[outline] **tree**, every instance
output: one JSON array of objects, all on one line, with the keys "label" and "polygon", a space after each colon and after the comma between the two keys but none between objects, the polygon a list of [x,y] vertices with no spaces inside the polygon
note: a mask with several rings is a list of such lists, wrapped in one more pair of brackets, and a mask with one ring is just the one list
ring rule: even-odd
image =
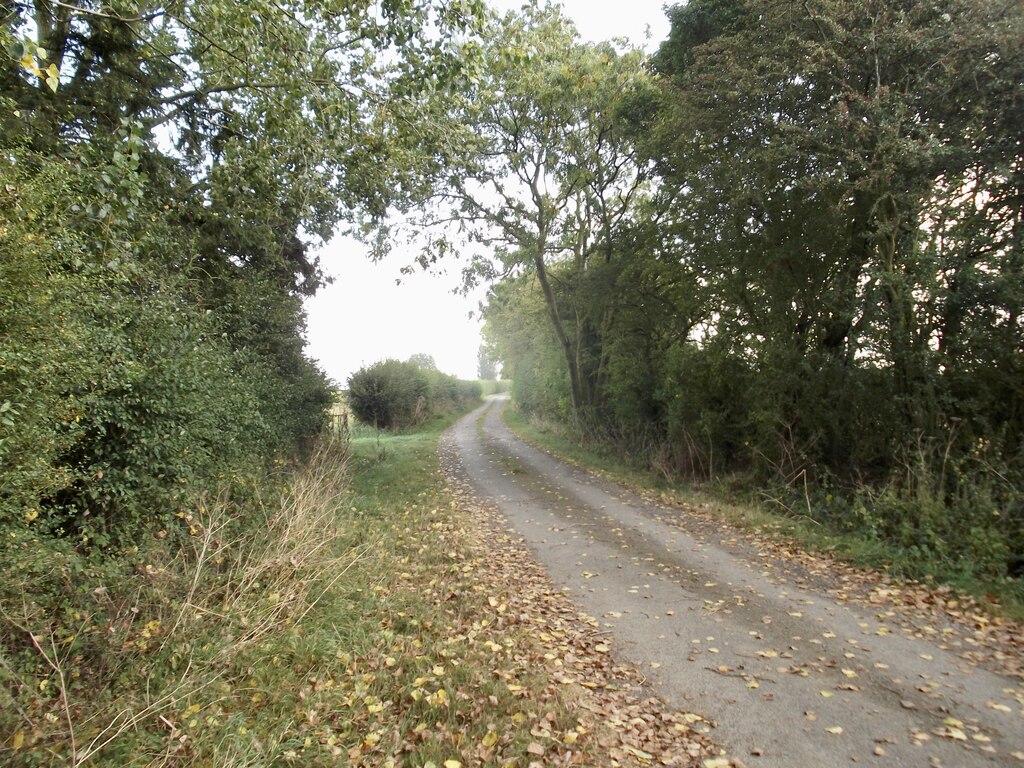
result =
[{"label": "tree", "polygon": [[[59,2],[7,3],[0,31],[0,135],[3,220],[20,222],[4,229],[0,287],[0,398],[4,479],[0,507],[4,524],[23,525],[47,519],[51,531],[69,534],[89,528],[113,546],[186,504],[200,489],[269,456],[297,450],[320,429],[329,395],[323,373],[303,355],[303,299],[322,279],[306,248],[360,210],[378,211],[418,186],[434,164],[439,138],[432,126],[416,119],[419,94],[443,90],[462,78],[474,61],[472,35],[481,6],[476,0],[246,3],[204,0],[189,3]],[[50,328],[50,341],[38,346],[38,328]],[[23,297],[32,304],[9,312]]]},{"label": "tree", "polygon": [[[943,327],[959,334],[959,301],[981,302],[967,313],[990,317],[970,275],[1014,274],[1013,212],[1002,204],[1012,178],[1004,172],[1020,158],[1020,134],[1006,123],[1008,85],[1020,70],[1021,10],[999,3],[959,0],[937,4],[826,0],[794,8],[766,0],[708,0],[673,9],[673,33],[654,61],[666,87],[666,111],[652,151],[679,203],[672,232],[682,257],[700,263],[719,309],[714,332],[730,336],[776,385],[765,393],[777,426],[839,465],[851,458],[849,449],[872,444],[878,458],[891,455],[901,440],[949,429],[948,389],[961,365],[943,353]],[[979,206],[990,224],[978,241],[952,235],[969,221],[977,223]],[[877,385],[893,394],[868,394],[862,405],[822,409],[814,403],[837,403],[854,391],[874,392]],[[1020,331],[995,320],[1004,341],[1002,368],[1009,362]],[[862,416],[884,439],[858,443],[851,432]],[[892,405],[887,427],[875,421],[877,397]],[[1020,317],[1016,301],[1001,293],[1004,318]],[[941,318],[953,309],[952,324]]]},{"label": "tree", "polygon": [[408,362],[421,368],[434,371],[438,370],[433,356],[425,353],[416,353],[409,357]]},{"label": "tree", "polygon": [[958,557],[963,568],[1003,572],[1024,544],[1019,488],[1024,477],[1024,276],[1021,253],[1021,211],[1024,140],[1019,84],[1024,76],[1024,7],[995,0],[900,1],[820,0],[794,5],[771,0],[694,0],[671,8],[672,32],[651,63],[659,93],[616,111],[617,131],[643,151],[638,164],[658,174],[635,210],[609,240],[611,257],[575,271],[571,259],[547,262],[551,303],[536,279],[506,279],[488,297],[486,335],[514,376],[517,397],[527,410],[564,417],[553,375],[564,364],[537,340],[537,310],[554,304],[574,346],[598,349],[599,421],[587,423],[591,436],[611,437],[632,456],[645,455],[660,469],[704,478],[728,471],[785,487],[815,514],[844,528],[865,523],[880,538],[928,558]]},{"label": "tree", "polygon": [[[5,18],[4,37],[16,55],[5,62],[0,88],[14,100],[17,110],[0,115],[4,137],[27,136],[32,148],[43,152],[91,149],[106,157],[123,121],[142,125],[144,144],[142,168],[149,184],[175,200],[174,213],[207,243],[203,268],[218,274],[234,261],[294,276],[303,290],[314,290],[319,276],[297,234],[327,238],[345,211],[338,204],[380,210],[417,182],[417,164],[428,162],[436,142],[416,116],[415,96],[425,89],[442,90],[473,62],[472,47],[465,40],[482,8],[480,2],[390,0],[380,3],[323,2],[312,8],[299,2],[244,4],[212,0],[184,3],[62,3],[41,0],[14,5]],[[63,80],[53,93],[33,71],[51,62]],[[150,139],[158,132],[176,149],[161,152]]]},{"label": "tree", "polygon": [[468,93],[448,115],[463,127],[466,151],[438,177],[425,215],[415,218],[415,231],[432,233],[421,261],[424,266],[467,243],[482,245],[497,255],[499,265],[479,257],[470,270],[477,277],[528,270],[535,274],[544,296],[550,327],[562,349],[573,406],[580,410],[594,402],[594,371],[586,349],[588,318],[582,308],[559,303],[550,275],[550,265],[568,261],[578,273],[585,272],[592,258],[610,259],[615,233],[627,222],[646,179],[645,169],[636,162],[635,150],[620,131],[614,115],[638,92],[651,87],[638,51],[620,52],[610,44],[581,45],[574,30],[557,8],[529,6],[494,22],[482,54],[483,65]]},{"label": "tree", "polygon": [[497,364],[489,348],[485,344],[481,344],[478,350],[478,378],[487,381],[497,379]]}]

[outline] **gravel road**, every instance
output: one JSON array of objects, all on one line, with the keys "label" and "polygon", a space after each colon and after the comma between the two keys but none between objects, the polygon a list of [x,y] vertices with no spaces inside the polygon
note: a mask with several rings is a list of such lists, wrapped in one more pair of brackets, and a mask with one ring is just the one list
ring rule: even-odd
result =
[{"label": "gravel road", "polygon": [[779,767],[827,766],[857,763],[885,766],[969,766],[1024,765],[1024,684],[976,666],[943,646],[941,627],[921,638],[897,631],[869,606],[850,604],[807,582],[790,583],[786,563],[776,561],[724,527],[710,531],[706,519],[688,521],[686,513],[650,504],[631,492],[557,460],[515,438],[500,418],[507,401],[498,397],[460,421],[452,430],[463,474],[478,495],[494,503],[559,585],[608,632],[612,653],[646,672],[653,690],[672,705],[699,713],[718,725],[712,737],[748,766]]}]

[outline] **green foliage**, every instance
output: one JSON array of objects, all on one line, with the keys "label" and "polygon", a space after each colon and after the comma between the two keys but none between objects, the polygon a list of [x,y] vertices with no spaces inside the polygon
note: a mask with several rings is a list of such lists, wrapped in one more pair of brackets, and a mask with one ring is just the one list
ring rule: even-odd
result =
[{"label": "green foliage", "polygon": [[481,388],[482,396],[487,396],[508,393],[511,391],[511,382],[506,379],[489,379],[477,381]]},{"label": "green foliage", "polygon": [[[593,263],[609,259],[614,239],[631,218],[636,198],[648,179],[649,168],[637,162],[635,146],[626,136],[617,117],[620,111],[654,95],[655,89],[640,52],[609,43],[583,44],[572,24],[555,5],[530,5],[489,22],[479,70],[464,93],[435,105],[437,117],[454,123],[459,146],[433,181],[431,191],[410,221],[413,239],[422,246],[421,265],[425,267],[456,252],[474,253],[463,275],[467,282],[529,272],[537,277],[547,314],[547,330],[559,343],[573,409],[580,410],[592,405],[594,368],[592,351],[573,326],[593,324],[585,303],[559,291],[549,273],[569,264],[582,273]],[[493,251],[484,257],[475,244],[485,242]],[[447,226],[458,219],[459,228]]]},{"label": "green foliage", "polygon": [[3,480],[0,507],[5,525],[30,527],[106,549],[123,545],[143,530],[165,524],[180,508],[191,505],[201,489],[276,452],[291,450],[302,437],[319,432],[327,399],[324,379],[301,355],[301,341],[294,336],[298,302],[284,310],[285,328],[279,333],[295,338],[291,359],[275,361],[252,340],[227,336],[232,319],[224,312],[202,308],[194,284],[112,243],[98,252],[76,218],[69,200],[84,208],[96,198],[90,171],[22,153],[16,163],[5,162],[0,169],[3,185],[0,290],[18,301],[3,302],[0,395],[8,416],[0,434]]},{"label": "green foliage", "polygon": [[409,193],[434,162],[434,138],[412,115],[419,96],[461,82],[474,62],[468,43],[483,9],[478,3],[388,1],[378,6],[344,3],[247,5],[219,0],[153,6],[144,13],[128,2],[30,3],[11,5],[0,27],[0,249],[0,521],[5,530],[29,527],[115,554],[226,477],[279,455],[303,451],[322,428],[330,396],[322,373],[303,355],[303,296],[315,290],[322,276],[306,242],[326,239],[355,208],[374,211]]},{"label": "green foliage", "polygon": [[[825,0],[789,7],[765,0],[696,0],[671,8],[672,33],[651,62],[659,91],[639,88],[611,112],[620,148],[639,147],[638,167],[655,170],[659,183],[643,187],[594,259],[567,258],[551,267],[551,290],[509,279],[492,292],[486,315],[488,340],[513,378],[523,411],[560,419],[657,466],[664,475],[696,479],[741,478],[785,505],[837,526],[862,525],[884,544],[996,575],[1020,562],[1024,550],[1019,501],[1024,481],[1024,296],[1020,215],[1022,146],[1019,83],[1024,76],[1024,8],[980,0],[867,5],[863,0]],[[579,206],[572,215],[591,231],[600,232],[598,208]],[[543,305],[565,336],[542,333]],[[622,198],[632,187],[622,179],[610,188]],[[539,94],[531,108],[544,115],[547,101]]]},{"label": "green foliage", "polygon": [[482,380],[493,380],[497,378],[497,368],[491,352],[483,343],[478,350],[478,377]]},{"label": "green foliage", "polygon": [[[337,470],[300,482],[278,508],[269,503],[283,478],[253,480],[269,465],[305,453],[323,426],[330,393],[322,373],[303,355],[303,300],[322,280],[309,248],[359,211],[374,214],[413,194],[432,170],[445,139],[440,128],[419,119],[420,98],[462,83],[475,62],[471,37],[484,8],[477,0],[252,4],[210,0],[189,3],[49,2],[8,3],[0,29],[0,506],[0,726],[5,760],[24,765],[187,761],[276,763],[288,758],[279,738],[293,738],[299,690],[267,732],[245,738],[250,716],[261,716],[248,688],[302,646],[300,624],[316,603],[315,591],[348,571],[354,552],[336,541]],[[427,393],[439,403],[471,397],[476,388],[438,377],[425,378]],[[217,725],[206,742],[194,713],[208,706]]]},{"label": "green foliage", "polygon": [[425,417],[425,405],[429,387],[425,373],[416,364],[394,360],[386,360],[371,366],[362,368],[349,378],[347,400],[356,418],[365,423],[381,429],[396,429]]},{"label": "green foliage", "polygon": [[434,368],[424,368],[411,361],[405,362],[389,359],[361,369],[350,376],[348,383],[347,401],[357,419],[378,429],[400,430],[413,426],[432,416],[452,412],[480,399],[483,390],[478,382],[461,381]]}]

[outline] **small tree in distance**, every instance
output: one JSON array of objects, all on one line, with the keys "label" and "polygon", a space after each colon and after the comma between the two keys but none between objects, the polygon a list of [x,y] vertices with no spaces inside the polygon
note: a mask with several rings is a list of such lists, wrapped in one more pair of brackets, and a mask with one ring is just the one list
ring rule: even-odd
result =
[{"label": "small tree in distance", "polygon": [[495,380],[497,377],[496,362],[492,356],[490,351],[485,344],[481,344],[478,350],[478,378],[485,381]]},{"label": "small tree in distance", "polygon": [[[432,416],[455,411],[478,401],[481,395],[481,387],[476,381],[461,381],[432,367],[427,367],[412,360],[405,362],[389,359],[361,369],[348,379],[348,401],[353,414],[359,421],[379,429],[398,430],[413,426]],[[433,359],[423,354],[413,358],[425,358],[432,364]]]},{"label": "small tree in distance", "polygon": [[409,357],[408,362],[421,368],[434,371],[438,370],[436,362],[432,355],[424,353],[416,353]]}]

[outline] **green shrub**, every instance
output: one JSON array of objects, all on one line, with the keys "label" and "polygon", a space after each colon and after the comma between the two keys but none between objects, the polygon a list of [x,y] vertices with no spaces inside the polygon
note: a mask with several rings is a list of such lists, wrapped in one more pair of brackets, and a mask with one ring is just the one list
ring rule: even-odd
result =
[{"label": "green shrub", "polygon": [[355,417],[366,424],[383,429],[396,429],[413,424],[425,415],[426,398],[430,389],[426,375],[420,367],[412,363],[389,359],[358,370],[348,379],[348,401]]},{"label": "green shrub", "polygon": [[[216,485],[226,476],[289,451],[320,429],[329,395],[324,376],[302,356],[301,303],[272,282],[240,277],[220,280],[221,289],[241,285],[227,295],[247,294],[249,302],[212,304],[202,283],[166,266],[181,256],[177,244],[156,237],[162,228],[152,225],[144,247],[124,221],[117,231],[79,212],[89,207],[97,170],[17,150],[0,162],[0,292],[0,393],[0,526],[12,532],[25,528],[113,551],[130,545],[143,530],[161,527],[180,509],[193,506],[201,488]],[[236,333],[247,314],[251,333]]]},{"label": "green shrub", "polygon": [[382,429],[398,430],[412,426],[431,416],[454,411],[480,399],[482,391],[479,382],[463,381],[432,368],[424,368],[413,362],[405,362],[389,359],[361,369],[348,379],[348,401],[353,414],[361,422]]}]

